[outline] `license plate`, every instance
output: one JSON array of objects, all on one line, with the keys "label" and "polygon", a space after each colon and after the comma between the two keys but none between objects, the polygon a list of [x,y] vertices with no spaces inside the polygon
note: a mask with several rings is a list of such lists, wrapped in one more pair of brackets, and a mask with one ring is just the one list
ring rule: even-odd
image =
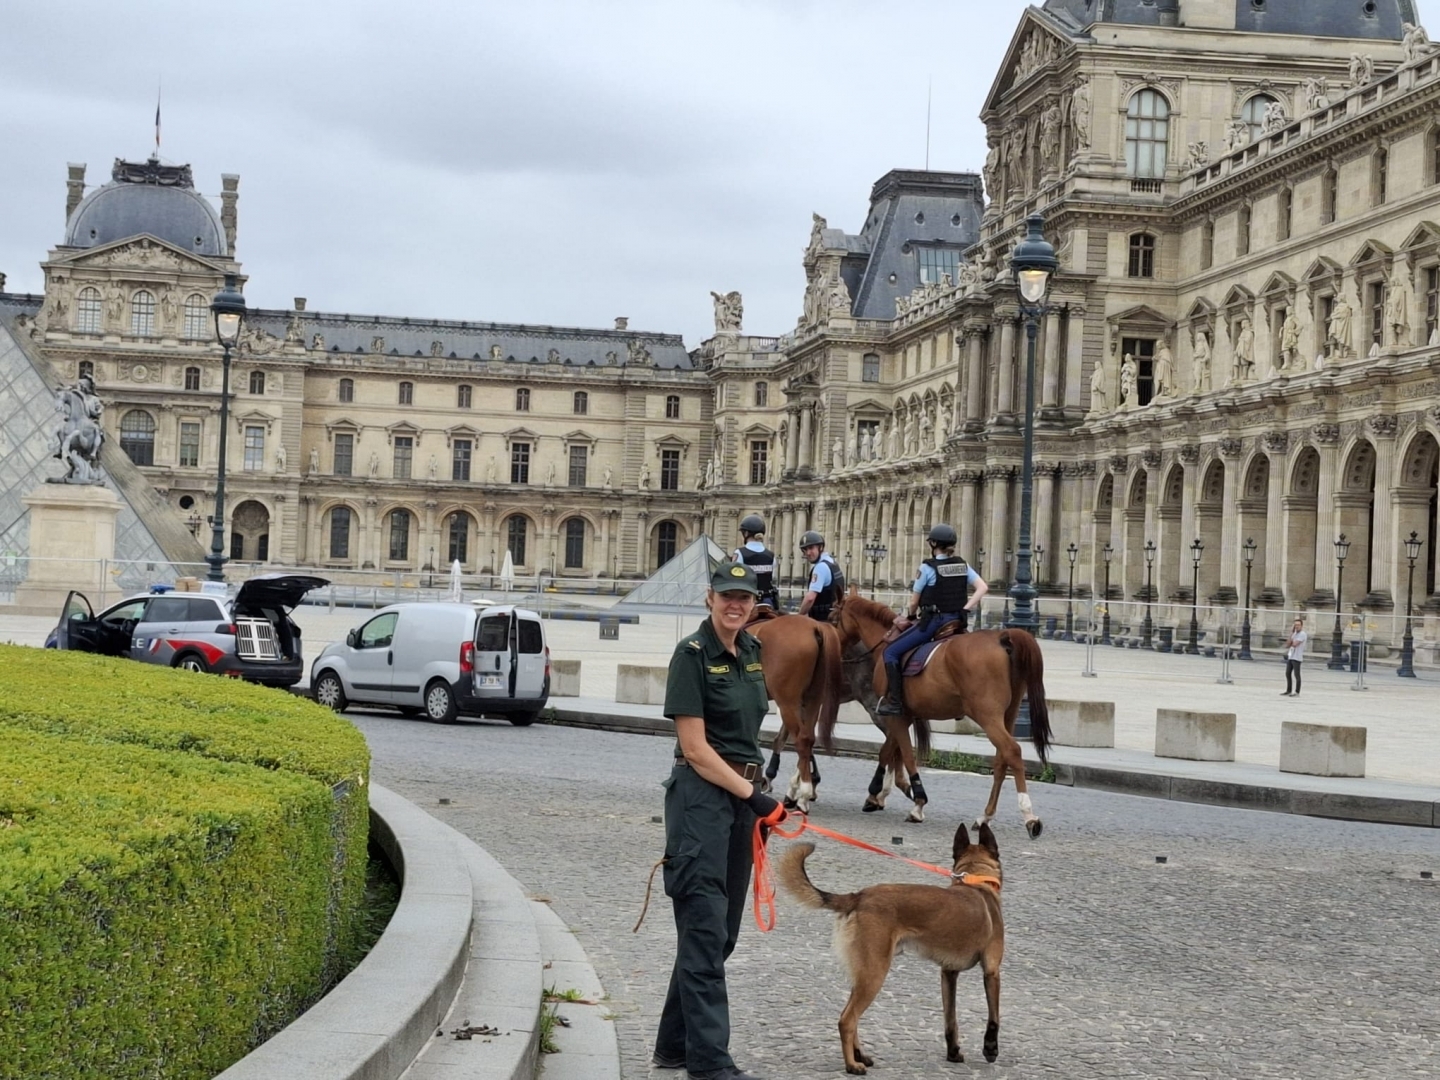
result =
[{"label": "license plate", "polygon": [[477,676],[477,688],[500,688],[502,684],[502,676],[497,674],[482,675]]}]

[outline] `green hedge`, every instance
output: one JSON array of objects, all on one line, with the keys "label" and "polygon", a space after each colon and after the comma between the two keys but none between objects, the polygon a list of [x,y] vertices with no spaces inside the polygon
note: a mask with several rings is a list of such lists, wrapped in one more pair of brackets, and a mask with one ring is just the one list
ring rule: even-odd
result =
[{"label": "green hedge", "polygon": [[223,679],[107,658],[0,646],[0,1079],[209,1078],[283,1026],[324,991],[356,936],[366,868],[368,751],[360,734],[346,720],[291,695]]}]

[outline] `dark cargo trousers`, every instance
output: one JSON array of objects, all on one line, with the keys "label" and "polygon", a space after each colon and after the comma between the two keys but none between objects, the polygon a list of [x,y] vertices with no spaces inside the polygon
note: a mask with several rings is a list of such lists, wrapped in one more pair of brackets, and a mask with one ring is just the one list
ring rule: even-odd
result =
[{"label": "dark cargo trousers", "polygon": [[654,1050],[665,1058],[684,1058],[690,1072],[712,1071],[734,1065],[729,1053],[730,1023],[724,965],[735,946],[744,912],[752,865],[753,814],[741,800],[703,779],[689,766],[676,766],[665,784],[665,892],[672,898],[677,932],[677,954],[661,1017]]}]

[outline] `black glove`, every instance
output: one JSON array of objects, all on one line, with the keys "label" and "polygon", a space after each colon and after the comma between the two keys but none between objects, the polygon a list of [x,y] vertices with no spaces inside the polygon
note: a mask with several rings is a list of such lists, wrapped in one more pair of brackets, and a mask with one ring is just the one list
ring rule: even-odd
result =
[{"label": "black glove", "polygon": [[[757,789],[745,800],[746,804],[752,811],[758,819],[763,821],[776,811],[781,809],[780,803],[773,797]],[[775,820],[783,820],[783,816]]]}]

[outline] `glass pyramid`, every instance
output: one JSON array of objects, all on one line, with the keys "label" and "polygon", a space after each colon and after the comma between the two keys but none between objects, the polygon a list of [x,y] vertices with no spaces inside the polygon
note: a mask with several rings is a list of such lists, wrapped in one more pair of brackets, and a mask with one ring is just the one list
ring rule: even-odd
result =
[{"label": "glass pyramid", "polygon": [[692,543],[662,566],[612,607],[615,611],[678,612],[705,612],[704,598],[715,568],[728,557],[726,553],[705,534],[701,534]]}]

